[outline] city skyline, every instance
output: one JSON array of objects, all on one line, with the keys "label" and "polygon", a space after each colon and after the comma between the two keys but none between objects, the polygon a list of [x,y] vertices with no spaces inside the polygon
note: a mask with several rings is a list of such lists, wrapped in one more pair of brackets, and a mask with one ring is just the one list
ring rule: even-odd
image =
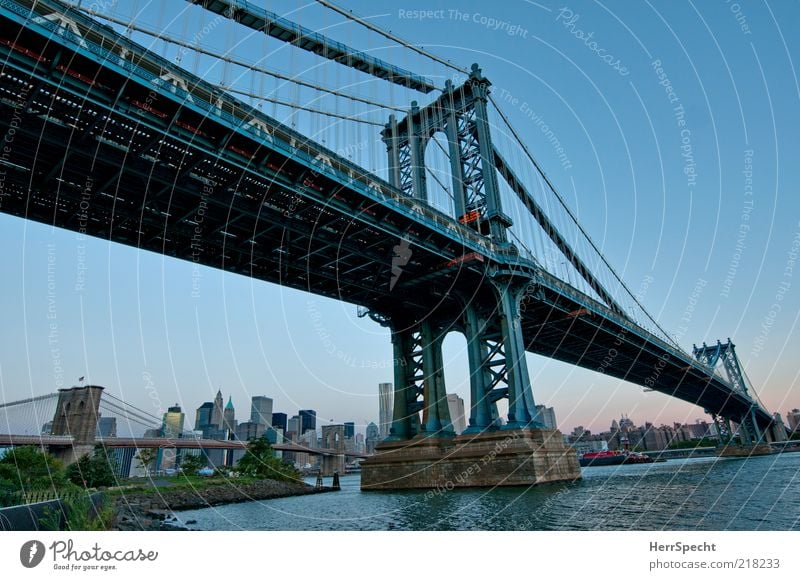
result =
[{"label": "city skyline", "polygon": [[[528,35],[486,34],[478,21],[457,22],[445,11],[442,18],[418,22],[391,11],[375,21],[421,44],[436,35],[457,46],[460,33],[472,33],[469,50],[444,45],[439,51],[459,64],[478,60],[494,86],[494,94],[602,250],[640,299],[684,348],[732,336],[755,388],[767,408],[783,412],[795,406],[798,371],[789,354],[800,349],[796,330],[800,303],[792,278],[798,247],[797,199],[798,169],[786,160],[796,133],[774,119],[794,119],[794,84],[767,63],[785,63],[788,53],[780,39],[761,34],[755,52],[724,5],[701,9],[715,31],[714,42],[689,6],[629,7],[631,18],[637,18],[637,36],[631,36],[603,9],[587,5],[569,18],[555,6],[526,21]],[[5,401],[51,392],[82,374],[160,416],[171,403],[211,399],[221,383],[237,401],[270,388],[277,409],[324,409],[318,421],[374,421],[378,396],[373,385],[392,379],[392,352],[387,331],[367,318],[360,318],[353,306],[0,214],[0,238],[6,250],[6,271],[16,273],[0,292],[7,309],[7,329],[0,342],[0,380]],[[623,409],[667,424],[696,418],[702,409],[621,381],[528,354],[535,403],[557,408],[562,425],[604,426]],[[447,391],[470,401],[464,338],[454,333],[443,340]],[[609,52],[625,56],[626,75],[603,62],[575,36],[576,29],[591,30]],[[662,26],[662,16],[695,43],[691,59]],[[752,13],[752,28],[771,29],[770,13]],[[495,6],[497,21],[517,22],[514,8]],[[747,84],[721,73],[729,60],[736,63],[737,77],[759,80]],[[511,61],[521,50],[535,54],[536,67]],[[569,160],[568,168],[555,150],[551,135],[556,135]],[[784,6],[781,18],[797,19],[797,6]],[[352,9],[367,15],[375,8],[356,1]],[[319,22],[312,11],[299,15],[312,26]],[[441,73],[431,75],[443,85]]]}]

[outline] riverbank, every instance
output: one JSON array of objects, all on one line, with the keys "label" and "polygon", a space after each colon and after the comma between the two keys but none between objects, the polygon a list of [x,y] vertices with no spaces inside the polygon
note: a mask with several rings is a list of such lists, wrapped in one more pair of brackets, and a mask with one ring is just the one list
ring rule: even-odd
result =
[{"label": "riverbank", "polygon": [[302,482],[277,481],[273,480],[245,480],[225,479],[217,482],[204,482],[203,486],[183,485],[159,485],[157,481],[147,486],[131,486],[115,490],[111,498],[116,516],[112,529],[126,531],[137,530],[155,530],[166,531],[187,529],[178,524],[173,512],[205,508],[222,505],[328,492],[334,489],[327,487],[319,489]]}]

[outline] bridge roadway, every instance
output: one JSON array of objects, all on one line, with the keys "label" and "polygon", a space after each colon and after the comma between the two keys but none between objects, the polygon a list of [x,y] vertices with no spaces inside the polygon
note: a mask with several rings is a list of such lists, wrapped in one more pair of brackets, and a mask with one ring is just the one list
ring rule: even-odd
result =
[{"label": "bridge roadway", "polygon": [[[95,443],[104,445],[110,448],[132,448],[143,449],[147,448],[162,449],[170,448],[175,449],[243,449],[247,447],[247,441],[232,440],[228,441],[220,440],[181,438],[98,438]],[[69,436],[33,436],[0,434],[0,447],[7,447],[29,445],[53,447],[73,447],[73,438]],[[276,444],[271,447],[277,451],[293,452],[324,456],[336,456],[343,455],[347,457],[362,458],[370,457],[367,454],[323,448],[309,448],[295,444]]]},{"label": "bridge roadway", "polygon": [[[58,227],[360,305],[382,320],[422,318],[433,312],[460,321],[464,303],[490,295],[492,276],[515,276],[529,284],[522,307],[523,332],[527,351],[604,373],[694,403],[711,412],[730,417],[742,417],[754,403],[694,359],[603,304],[545,272],[535,261],[520,257],[513,246],[498,245],[455,220],[406,195],[379,178],[76,11],[67,11],[71,24],[66,29],[50,14],[67,9],[53,0],[39,0],[32,8],[38,17],[30,18],[31,0],[0,0],[0,61],[0,131],[4,136],[1,211]],[[403,239],[410,241],[411,256],[391,291],[392,257]],[[763,429],[770,425],[773,417],[758,405],[755,418]]]}]

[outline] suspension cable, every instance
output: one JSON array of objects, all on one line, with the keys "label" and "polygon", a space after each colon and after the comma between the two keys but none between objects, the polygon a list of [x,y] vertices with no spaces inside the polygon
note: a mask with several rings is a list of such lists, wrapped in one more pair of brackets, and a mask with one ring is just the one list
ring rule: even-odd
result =
[{"label": "suspension cable", "polygon": [[359,24],[378,34],[403,46],[419,54],[464,74],[469,75],[469,71],[452,63],[451,62],[409,42],[382,28],[356,15],[352,11],[348,11],[327,0],[315,0],[320,4],[340,14],[346,18]]},{"label": "suspension cable", "polygon": [[571,220],[598,255],[621,286],[662,334],[675,346],[680,348],[678,344],[659,324],[644,307],[628,287],[609,262],[580,223],[553,183],[533,156],[506,115],[500,108],[493,96],[489,94],[489,99],[508,128],[516,141],[543,179]]},{"label": "suspension cable", "polygon": [[256,94],[242,90],[226,86],[214,85],[227,92],[265,101],[294,109],[302,110],[313,113],[346,120],[359,123],[371,125],[379,127],[384,127],[385,123],[356,118],[351,116],[344,115],[329,111],[312,107],[296,104],[292,102]]},{"label": "suspension cable", "polygon": [[150,36],[167,43],[183,47],[191,50],[250,70],[277,78],[282,80],[311,88],[343,98],[349,99],[380,108],[401,112],[405,112],[405,109],[378,102],[333,88],[323,86],[297,78],[276,70],[263,67],[259,65],[224,55],[219,55],[211,51],[183,40],[143,26],[138,25],[107,15],[99,13],[89,8],[68,4],[73,7],[96,17],[130,29],[137,32]]}]

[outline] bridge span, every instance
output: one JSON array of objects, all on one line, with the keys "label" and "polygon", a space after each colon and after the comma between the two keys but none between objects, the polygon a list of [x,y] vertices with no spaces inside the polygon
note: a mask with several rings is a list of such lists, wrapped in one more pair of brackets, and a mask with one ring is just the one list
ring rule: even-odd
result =
[{"label": "bridge span", "polygon": [[[446,333],[457,330],[467,337],[470,371],[469,437],[492,432],[500,426],[497,403],[508,404],[504,429],[540,429],[524,352],[534,353],[600,372],[696,404],[714,417],[721,432],[753,442],[772,437],[774,419],[749,389],[731,342],[685,352],[663,334],[636,321],[563,238],[523,182],[493,145],[487,111],[492,85],[475,64],[463,86],[444,85],[440,96],[422,108],[414,102],[403,119],[391,116],[381,134],[390,162],[386,181],[69,6],[53,0],[1,0],[0,130],[14,141],[3,161],[6,174],[1,212],[352,303],[391,331],[394,358],[395,407],[390,439],[395,442],[441,439],[448,445],[453,433],[446,401],[441,344]],[[555,275],[515,240],[499,194],[501,180],[517,197],[585,283],[582,290]],[[428,202],[424,168],[425,148],[438,133],[448,142],[455,216],[436,210]]]}]

